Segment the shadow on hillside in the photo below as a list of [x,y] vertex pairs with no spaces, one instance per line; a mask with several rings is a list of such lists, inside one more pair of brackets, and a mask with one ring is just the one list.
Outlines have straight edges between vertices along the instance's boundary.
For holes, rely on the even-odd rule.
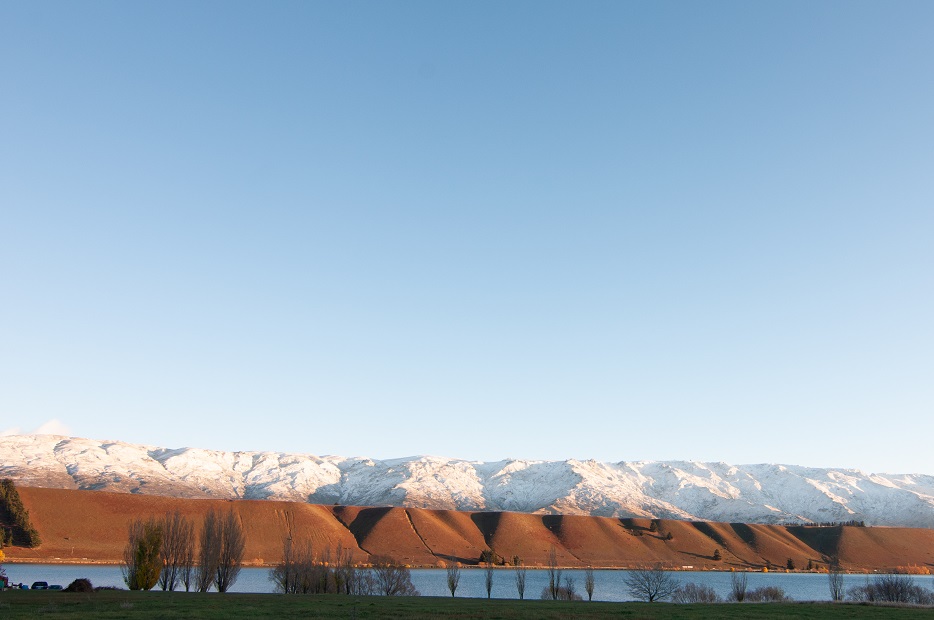
[[471,519],[480,531],[484,537],[484,541],[488,548],[491,548],[492,540],[499,526],[503,513],[501,512],[480,512],[471,514]]
[[370,534],[374,528],[392,509],[391,507],[377,507],[361,509],[353,519],[348,523],[347,521],[346,508],[342,506],[336,506],[333,512],[347,527],[356,540],[358,545],[361,545]]

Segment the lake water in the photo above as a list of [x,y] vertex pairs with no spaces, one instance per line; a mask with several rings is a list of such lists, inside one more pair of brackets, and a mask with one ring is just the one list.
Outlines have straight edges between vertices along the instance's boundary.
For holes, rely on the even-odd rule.
[[[35,580],[66,586],[76,578],[88,578],[94,586],[108,586],[125,587],[119,566],[83,565],[5,564],[4,568],[11,582],[31,585]],[[747,574],[749,590],[763,586],[780,586],[793,600],[830,600],[827,575],[807,573],[751,573]],[[622,601],[631,600],[623,582],[625,570],[595,570],[594,600],[607,601]],[[441,569],[412,569],[412,582],[423,596],[449,596],[445,571]],[[672,574],[681,583],[693,582],[711,587],[725,599],[730,592],[731,574],[726,572],[701,572],[679,571]],[[231,592],[272,593],[273,585],[269,579],[270,568],[243,568]],[[462,569],[457,597],[486,597],[484,570]],[[518,598],[513,571],[509,569],[496,569],[491,593],[494,598]],[[526,583],[526,598],[537,599],[548,582],[547,571],[528,569]],[[584,570],[567,570],[562,573],[574,579],[577,591],[584,596]],[[864,585],[871,576],[854,574],[844,576],[845,587]],[[934,576],[912,576],[916,584],[929,589],[934,588]]]

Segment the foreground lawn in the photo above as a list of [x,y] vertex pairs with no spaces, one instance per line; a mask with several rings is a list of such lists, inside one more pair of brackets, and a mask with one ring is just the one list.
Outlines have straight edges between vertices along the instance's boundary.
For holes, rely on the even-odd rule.
[[602,603],[433,598],[429,597],[352,597],[332,595],[312,596],[288,596],[268,594],[215,594],[109,591],[86,594],[28,591],[0,591],[0,618],[27,618],[182,619],[229,620],[233,618],[341,618],[356,619],[377,618],[408,620],[424,618],[548,619],[630,618],[634,620],[741,618],[747,619],[786,618],[822,619],[849,618],[931,618],[934,613],[929,609],[866,606],[853,604],[799,603],[688,605],[629,603]]

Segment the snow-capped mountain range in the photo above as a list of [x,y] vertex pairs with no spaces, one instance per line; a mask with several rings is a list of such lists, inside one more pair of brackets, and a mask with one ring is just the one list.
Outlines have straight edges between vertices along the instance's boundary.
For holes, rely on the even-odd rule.
[[328,504],[417,507],[439,509],[509,511],[627,517],[650,517],[752,523],[825,522],[859,520],[871,525],[934,527],[934,475],[867,474],[853,469],[827,469],[775,464],[737,465],[683,461],[652,462],[540,461],[512,460],[481,462],[426,456],[384,460],[267,452],[228,452],[191,448],[174,449],[49,435],[0,436],[0,478],[10,478],[25,486],[97,490],[199,498],[273,499]]

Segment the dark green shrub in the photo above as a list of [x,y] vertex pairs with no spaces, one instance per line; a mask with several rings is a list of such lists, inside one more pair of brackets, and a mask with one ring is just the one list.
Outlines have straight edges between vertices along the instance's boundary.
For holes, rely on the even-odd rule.
[[0,483],[0,517],[6,521],[9,526],[9,535],[4,534],[4,544],[16,544],[28,547],[38,547],[41,543],[41,539],[37,530],[32,526],[28,512],[25,508],[17,491],[11,479],[2,479]]
[[77,592],[82,593],[93,592],[94,590],[90,580],[85,578],[79,578],[71,582],[64,590],[66,592]]
[[145,522],[139,519],[130,524],[128,531],[128,542],[124,551],[124,562],[122,568],[125,583],[130,590],[148,590],[156,585],[162,568],[162,564],[160,555],[163,536],[162,525],[153,518]]

